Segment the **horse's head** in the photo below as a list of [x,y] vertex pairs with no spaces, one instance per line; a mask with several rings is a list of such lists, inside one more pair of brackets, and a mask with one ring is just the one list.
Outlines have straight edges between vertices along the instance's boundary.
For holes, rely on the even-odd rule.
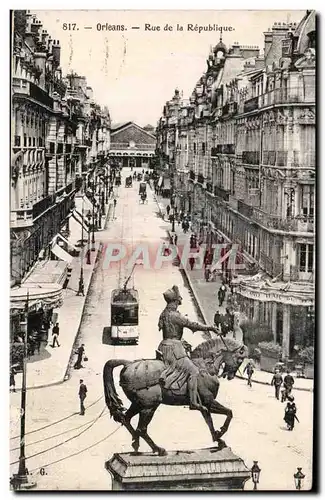
[[235,376],[238,369],[241,365],[243,361],[248,355],[248,351],[247,346],[243,345],[233,350],[227,350],[225,347],[222,351],[222,361],[221,365],[223,369],[221,375],[223,378],[227,378],[228,380],[232,380]]
[[204,342],[195,349],[192,354],[192,359],[202,359],[203,362],[206,368],[211,375],[216,375],[232,380],[235,376],[238,369],[242,363],[245,357],[248,357],[248,350],[246,346],[235,340],[227,338],[222,339],[219,337],[214,339]]

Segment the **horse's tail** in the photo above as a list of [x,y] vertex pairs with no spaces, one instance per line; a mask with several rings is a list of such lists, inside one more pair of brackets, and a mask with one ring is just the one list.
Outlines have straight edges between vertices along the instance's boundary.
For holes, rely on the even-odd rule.
[[111,416],[113,417],[115,421],[121,422],[123,421],[125,408],[124,409],[123,404],[116,391],[113,376],[113,371],[115,367],[122,366],[126,367],[132,362],[125,360],[118,359],[116,360],[110,360],[105,363],[103,371],[103,379],[105,399],[106,404],[110,411]]

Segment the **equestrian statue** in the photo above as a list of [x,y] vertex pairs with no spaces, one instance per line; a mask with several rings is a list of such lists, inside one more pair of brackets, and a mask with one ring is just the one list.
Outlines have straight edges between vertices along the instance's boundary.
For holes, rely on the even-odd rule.
[[[212,440],[218,442],[218,446],[224,447],[225,443],[220,439],[227,431],[232,418],[232,411],[216,401],[220,383],[218,376],[232,380],[243,361],[248,355],[247,347],[234,339],[218,337],[211,339],[211,331],[219,334],[218,328],[190,321],[186,316],[181,315],[178,309],[182,302],[178,287],[174,286],[163,294],[167,304],[160,316],[158,326],[163,338],[156,352],[156,359],[130,361],[121,359],[107,361],[104,367],[103,376],[105,399],[107,405],[114,420],[123,424],[132,435],[132,448],[138,453],[140,437],[159,455],[166,455],[165,449],[155,444],[147,432],[147,428],[160,404],[181,406],[188,405],[190,409],[200,411],[211,433]],[[210,339],[201,343],[191,353],[191,346],[182,339],[184,327],[193,331],[207,331]],[[124,406],[116,391],[113,376],[113,369],[123,365],[120,375],[120,385],[131,404],[127,411]],[[221,414],[227,416],[221,430],[215,430],[211,414]],[[136,430],[131,424],[131,419],[139,413],[139,421]]]

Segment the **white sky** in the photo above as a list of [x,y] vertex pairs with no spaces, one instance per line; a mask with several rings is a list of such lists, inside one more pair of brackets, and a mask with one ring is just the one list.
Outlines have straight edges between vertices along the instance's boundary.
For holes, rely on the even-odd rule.
[[[94,98],[99,104],[108,106],[114,123],[131,120],[143,126],[149,123],[155,126],[161,114],[165,102],[171,98],[176,87],[184,91],[184,98],[188,97],[199,78],[206,68],[206,61],[210,46],[219,42],[220,32],[212,31],[199,33],[185,30],[188,23],[201,25],[216,24],[220,26],[232,26],[235,31],[223,33],[223,40],[227,46],[235,41],[247,45],[257,45],[263,48],[264,42],[263,32],[275,22],[299,22],[304,15],[305,11],[207,11],[125,11],[81,10],[77,11],[33,10],[52,38],[61,40],[61,64],[64,74],[69,70],[73,70],[87,78],[88,84],[94,89]],[[125,32],[97,31],[96,24],[123,24],[128,28]],[[144,32],[144,23],[160,25],[162,31],[166,22],[173,26],[175,31]],[[61,28],[64,22],[77,24],[79,31],[65,31]],[[184,31],[176,31],[176,23],[184,25]],[[140,26],[141,30],[132,30],[130,26]],[[83,26],[92,26],[93,30],[85,30]]]

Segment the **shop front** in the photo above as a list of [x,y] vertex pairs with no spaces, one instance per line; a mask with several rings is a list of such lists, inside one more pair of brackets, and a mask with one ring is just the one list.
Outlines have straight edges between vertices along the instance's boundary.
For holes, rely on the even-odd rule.
[[232,281],[235,288],[236,299],[241,311],[249,320],[260,323],[269,323],[272,328],[274,342],[282,346],[282,358],[290,358],[294,353],[297,347],[302,348],[314,345],[314,324],[313,320],[314,300],[314,287],[312,283],[304,282],[292,282],[272,281],[264,272],[253,276],[241,276]]

